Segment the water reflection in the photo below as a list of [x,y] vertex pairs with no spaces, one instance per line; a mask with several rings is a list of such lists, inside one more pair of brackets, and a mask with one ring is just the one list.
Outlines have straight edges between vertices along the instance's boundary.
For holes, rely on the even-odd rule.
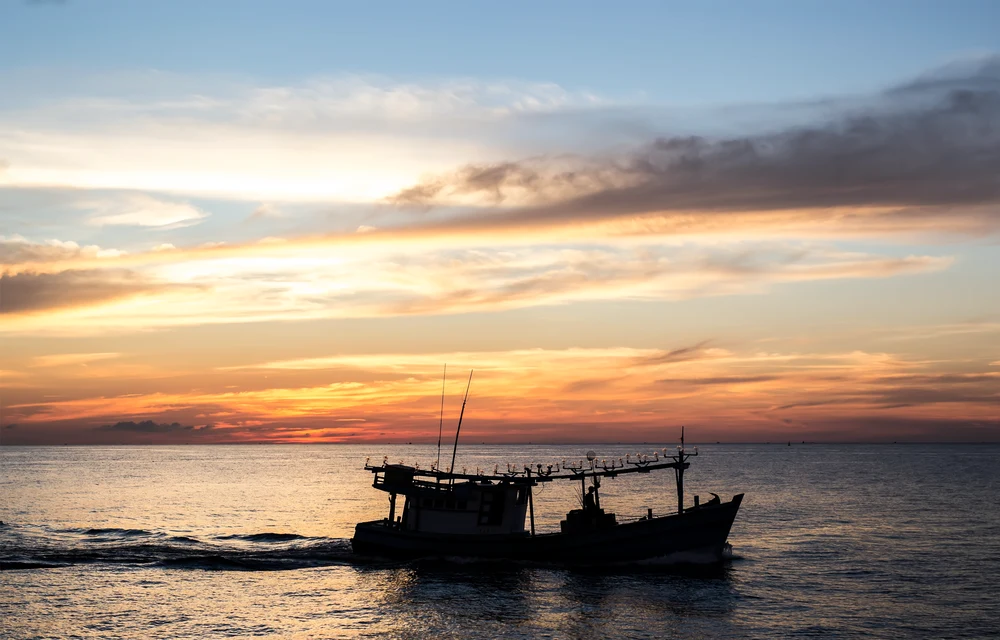
[[630,637],[662,637],[665,628],[683,627],[709,630],[728,626],[724,619],[736,609],[739,594],[730,579],[729,568],[718,567],[711,569],[648,567],[638,574],[618,571],[584,571],[493,563],[456,564],[439,561],[423,561],[391,569],[356,567],[357,586],[370,595],[385,632],[398,637],[418,636],[422,633],[488,637],[495,633],[508,637],[561,637],[592,638],[616,635]]
[[400,634],[423,630],[448,633],[470,628],[500,628],[506,625],[520,626],[536,618],[538,602],[531,597],[535,591],[533,570],[516,567],[509,569],[500,564],[491,567],[480,564],[459,565],[427,561],[388,570],[357,567],[358,585],[371,594],[388,629]]

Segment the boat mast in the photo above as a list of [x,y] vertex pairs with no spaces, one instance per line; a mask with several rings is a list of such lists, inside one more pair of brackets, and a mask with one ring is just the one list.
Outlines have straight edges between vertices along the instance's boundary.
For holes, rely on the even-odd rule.
[[678,514],[683,514],[683,483],[684,461],[685,457],[684,450],[684,426],[682,426],[681,437],[681,445],[679,448],[677,459],[680,464],[675,467],[675,474],[677,487],[678,509]]
[[[459,437],[462,420],[464,416],[464,411],[467,401],[473,373],[474,370],[470,370],[470,374],[465,395],[463,402],[457,427],[453,450],[453,455],[450,468],[449,469],[449,473],[454,473],[454,467],[457,451],[457,445]],[[454,478],[452,478],[450,482],[454,483]]]
[[[535,535],[535,524],[533,504],[533,499],[532,484],[529,483],[526,488],[528,501],[530,520],[530,534],[533,538]],[[527,476],[529,480],[531,477],[531,472],[530,467],[527,470]]]
[[446,371],[447,366],[445,362],[442,383],[441,406],[439,424],[439,436],[437,444],[437,458],[435,468],[440,469],[440,456],[443,425],[443,413],[445,393]]

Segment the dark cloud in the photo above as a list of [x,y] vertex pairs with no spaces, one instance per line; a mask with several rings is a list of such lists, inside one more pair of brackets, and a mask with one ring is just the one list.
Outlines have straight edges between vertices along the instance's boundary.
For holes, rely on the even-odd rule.
[[709,385],[727,385],[770,381],[779,379],[779,376],[771,375],[750,375],[748,376],[725,376],[696,378],[676,379],[659,379],[654,382],[661,384]]
[[947,374],[915,374],[887,376],[875,380],[876,383],[890,385],[914,384],[951,385],[967,385],[981,383],[992,383],[1000,390],[1000,374],[994,373],[951,373]]
[[[479,193],[499,203],[514,191],[543,203],[471,217],[463,224],[531,224],[669,211],[763,211],[804,208],[869,206],[913,208],[985,205],[1000,203],[1000,56],[924,77],[886,92],[867,106],[822,125],[797,127],[771,133],[722,139],[694,136],[660,138],[618,157],[578,159],[578,169],[565,170],[566,158],[542,158],[488,165],[473,165],[409,188],[390,199],[397,204],[424,206],[452,196]],[[996,207],[985,215],[997,216]]]
[[543,177],[540,173],[534,170],[527,163],[511,162],[504,162],[491,165],[470,165],[459,170],[451,176],[432,179],[404,190],[388,199],[393,204],[428,204],[444,192],[456,194],[486,193],[491,195],[496,203],[502,202],[505,197],[505,190],[515,187],[522,188],[532,188],[541,184],[543,179],[549,182],[560,178],[571,184],[571,175]]
[[858,402],[859,400],[855,398],[836,398],[834,399],[820,400],[787,404],[775,407],[775,410],[786,410],[800,408],[818,407],[831,405],[846,404],[852,404]]
[[12,430],[17,429],[18,425],[14,423],[10,424],[8,424],[3,427],[4,430]]
[[589,379],[575,381],[564,386],[563,392],[567,394],[583,393],[587,393],[599,390],[626,378],[624,376]]
[[248,222],[266,219],[277,219],[286,217],[286,214],[280,209],[269,203],[262,203],[261,205],[257,206],[246,220]]
[[825,442],[893,442],[1000,442],[1000,420],[988,419],[961,418],[925,419],[906,417],[862,415],[843,419],[831,418],[811,420],[799,426],[796,432],[785,432],[794,438]]
[[134,295],[162,290],[165,285],[150,282],[138,274],[122,269],[103,270],[70,270],[52,274],[40,274],[27,272],[0,276],[0,313],[10,314],[76,306],[84,306]]
[[[0,239],[0,265],[13,265],[36,262],[53,262],[75,258],[81,255],[81,248],[74,243],[64,243],[42,244],[29,242],[21,239]],[[0,163],[0,171],[4,167]]]
[[652,355],[637,357],[633,363],[634,366],[651,366],[696,360],[705,358],[705,346],[710,342],[706,340],[692,346],[675,349],[667,351],[662,350]]
[[166,423],[157,423],[151,420],[140,421],[142,422],[126,421],[121,421],[112,425],[105,425],[96,429],[100,431],[111,431],[145,433],[199,432],[212,429],[213,425],[210,424],[199,427],[182,425],[176,422],[168,424]]
[[951,403],[966,404],[994,404],[1000,406],[1000,387],[962,390],[951,388],[921,387],[903,387],[879,393],[872,394],[872,399],[876,402],[892,406]]
[[834,392],[830,397],[782,405],[774,408],[779,411],[803,408],[842,405],[867,404],[876,406],[881,409],[891,409],[914,406],[944,404],[981,405],[1000,405],[1000,376],[988,373],[972,373],[968,374],[942,373],[886,376],[873,381],[873,386],[864,388],[844,388],[843,392]]
[[973,57],[956,61],[922,75],[911,81],[899,85],[887,91],[887,95],[893,97],[919,97],[936,92],[971,89],[995,90],[1000,82],[1000,55],[988,55],[981,57]]

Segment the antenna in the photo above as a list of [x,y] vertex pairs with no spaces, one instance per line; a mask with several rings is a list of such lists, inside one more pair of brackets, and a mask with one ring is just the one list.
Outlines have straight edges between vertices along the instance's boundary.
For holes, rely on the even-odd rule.
[[454,467],[457,451],[457,445],[459,437],[462,420],[464,415],[464,411],[468,397],[470,386],[471,388],[471,381],[474,370],[470,370],[470,374],[466,392],[464,397],[457,428],[453,451],[453,455],[450,468],[449,469],[449,473],[454,473]]
[[443,413],[445,393],[445,386],[447,366],[445,362],[442,383],[441,405],[439,425],[439,436],[437,444],[437,460],[435,466],[440,471],[440,457],[443,423]]
[[683,449],[684,443],[684,426],[682,425],[681,437],[680,440],[682,449]]

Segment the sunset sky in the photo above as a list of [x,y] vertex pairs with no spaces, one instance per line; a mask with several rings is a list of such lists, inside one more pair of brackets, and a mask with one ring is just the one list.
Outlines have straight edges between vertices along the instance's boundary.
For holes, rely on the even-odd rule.
[[695,441],[998,441],[1000,428],[1000,3],[992,1],[512,2],[499,3],[163,2],[73,0],[0,3],[0,444],[437,441],[443,365],[448,367],[444,430],[453,432],[470,368],[475,370],[463,432],[470,440],[498,442],[671,441],[682,423]]

